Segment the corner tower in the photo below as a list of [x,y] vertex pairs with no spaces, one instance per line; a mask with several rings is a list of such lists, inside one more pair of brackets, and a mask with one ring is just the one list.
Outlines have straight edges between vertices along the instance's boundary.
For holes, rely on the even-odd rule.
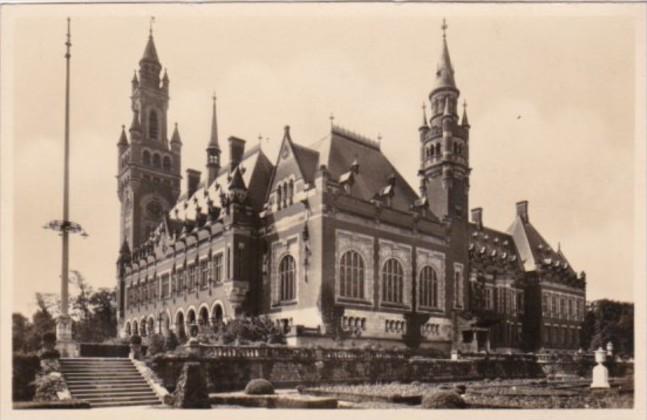
[[421,156],[420,176],[422,193],[427,197],[431,210],[440,218],[467,221],[468,215],[469,165],[469,125],[465,109],[460,122],[457,110],[460,92],[456,86],[453,69],[449,53],[446,36],[447,25],[443,19],[443,40],[442,51],[435,75],[435,84],[429,96],[431,114],[429,121],[423,108],[423,124],[420,128]]
[[135,251],[137,247],[147,240],[152,232],[176,201],[180,192],[181,168],[181,145],[177,125],[170,143],[167,134],[167,115],[169,96],[169,79],[166,71],[160,76],[162,67],[159,61],[151,29],[139,67],[132,80],[131,107],[133,116],[129,131],[130,141],[123,128],[118,143],[118,194],[121,205],[121,244],[127,243],[130,250]]

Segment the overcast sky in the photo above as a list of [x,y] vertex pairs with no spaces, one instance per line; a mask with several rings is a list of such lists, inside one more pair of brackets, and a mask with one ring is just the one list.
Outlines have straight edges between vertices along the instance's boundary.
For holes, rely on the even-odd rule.
[[212,92],[217,91],[221,145],[230,134],[245,138],[250,148],[262,134],[264,151],[274,161],[284,125],[291,124],[293,140],[306,145],[326,135],[331,112],[338,124],[373,138],[381,134],[383,151],[417,190],[418,138],[422,104],[431,89],[441,46],[441,17],[447,16],[449,48],[461,97],[467,99],[471,127],[471,178],[470,207],[484,207],[484,224],[503,231],[513,222],[516,201],[529,200],[530,221],[555,248],[558,241],[575,270],[587,272],[587,298],[633,299],[633,220],[635,50],[634,39],[635,19],[620,14],[592,12],[585,5],[574,10],[547,6],[470,8],[442,5],[265,5],[156,6],[152,7],[26,7],[3,14],[4,58],[10,60],[11,114],[14,160],[14,265],[14,310],[32,313],[35,291],[59,292],[60,238],[41,227],[47,221],[61,218],[62,180],[65,15],[72,15],[71,190],[71,218],[84,226],[91,236],[71,239],[70,269],[80,270],[94,287],[114,287],[119,230],[119,204],[116,191],[117,143],[121,125],[131,123],[130,82],[148,38],[149,15],[155,15],[154,36],[159,56],[170,77],[169,126],[177,120],[183,142],[183,172],[188,166],[204,171],[205,149],[209,136]]

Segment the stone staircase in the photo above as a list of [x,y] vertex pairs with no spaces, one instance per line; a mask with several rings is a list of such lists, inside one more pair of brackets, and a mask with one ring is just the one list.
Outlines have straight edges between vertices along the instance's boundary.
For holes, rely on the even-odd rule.
[[131,360],[127,358],[103,358],[83,357],[79,358],[60,358],[62,372],[73,398],[89,401],[92,407],[141,406],[159,405],[161,402],[144,378],[139,372]]

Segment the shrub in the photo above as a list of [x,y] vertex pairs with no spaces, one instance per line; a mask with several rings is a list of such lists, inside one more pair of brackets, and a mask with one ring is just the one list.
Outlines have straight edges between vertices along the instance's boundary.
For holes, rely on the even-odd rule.
[[36,390],[34,398],[34,401],[55,401],[59,399],[57,393],[66,390],[66,385],[60,372],[52,372],[46,375],[41,375],[33,382],[36,386]]
[[55,346],[56,342],[56,334],[51,332],[48,332],[43,335],[42,339],[43,347],[47,348],[51,348]]
[[142,344],[142,340],[141,336],[135,335],[133,335],[130,339],[130,344],[135,345],[140,345]]
[[148,345],[147,352],[147,356],[152,356],[156,354],[160,353],[164,351],[165,341],[164,337],[159,334],[153,334],[148,336],[146,341]]
[[34,354],[18,353],[13,353],[13,383],[12,392],[14,401],[28,401],[33,398],[35,391],[35,386],[33,382],[40,367],[40,361],[38,355]]
[[303,394],[306,389],[306,386],[302,384],[300,384],[296,386],[296,389],[299,394]]
[[274,394],[274,388],[272,384],[267,380],[262,378],[252,379],[246,386],[244,392],[249,395],[261,395]]
[[168,335],[165,337],[164,346],[164,350],[167,351],[174,351],[177,347],[179,345],[179,341],[176,335],[173,331],[169,331]]
[[439,391],[424,395],[422,402],[422,407],[429,409],[457,409],[466,407],[466,403],[457,393],[449,391]]
[[462,395],[466,393],[466,386],[462,384],[459,384],[454,387],[454,390],[457,394]]

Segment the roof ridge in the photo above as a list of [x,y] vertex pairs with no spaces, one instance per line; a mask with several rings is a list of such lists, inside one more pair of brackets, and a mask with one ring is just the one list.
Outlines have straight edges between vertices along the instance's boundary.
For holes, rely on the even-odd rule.
[[345,138],[378,150],[380,150],[380,142],[376,140],[371,139],[368,137],[353,131],[340,126],[334,123],[331,128],[332,133],[340,135]]

